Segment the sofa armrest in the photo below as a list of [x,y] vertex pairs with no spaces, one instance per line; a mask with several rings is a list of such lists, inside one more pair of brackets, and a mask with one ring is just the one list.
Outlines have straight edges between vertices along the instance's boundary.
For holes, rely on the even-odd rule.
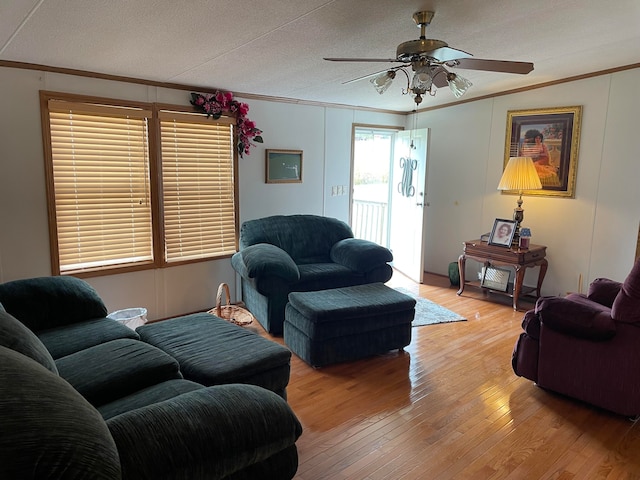
[[121,478],[119,457],[115,442],[100,414],[67,382],[32,359],[13,350],[0,346],[0,416],[2,420],[2,433],[0,437],[0,479],[79,479],[116,480]]
[[589,286],[587,297],[588,299],[610,308],[612,307],[614,301],[622,286],[622,283],[605,278],[596,278]]
[[170,472],[176,472],[175,478],[222,478],[266,459],[294,445],[302,431],[302,427],[287,403],[275,393],[252,385],[229,384],[205,388],[186,393],[165,401],[127,412],[107,420],[107,424],[119,451],[123,478],[174,478]]
[[536,302],[535,313],[539,315],[542,325],[558,332],[575,337],[593,340],[608,340],[616,335],[616,325],[609,312],[596,305],[592,306],[584,302],[576,302],[566,298],[556,297],[542,297]]
[[83,280],[69,276],[54,276],[15,280],[0,285],[0,302],[8,312],[35,332],[60,326],[98,318],[104,318],[107,314],[107,310],[101,298],[91,285]]
[[280,277],[288,283],[296,283],[300,278],[300,273],[297,266],[291,257],[283,250],[276,246],[271,244],[262,243],[250,246],[235,254],[232,258],[232,266],[243,278],[252,279],[265,276]]
[[349,238],[337,242],[331,249],[330,253],[330,257],[332,261],[358,272],[366,273],[376,268],[393,260],[393,256],[390,250],[373,242],[361,239]]
[[533,339],[539,340],[540,336],[540,318],[535,310],[528,310],[525,314],[523,318],[522,324],[522,328],[527,335]]

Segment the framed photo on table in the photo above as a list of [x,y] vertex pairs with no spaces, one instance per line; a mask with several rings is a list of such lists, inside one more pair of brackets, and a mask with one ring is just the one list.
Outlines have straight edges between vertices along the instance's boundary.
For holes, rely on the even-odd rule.
[[513,220],[496,218],[493,227],[489,237],[488,244],[493,245],[506,247],[510,247],[515,233],[516,222]]
[[302,183],[302,164],[303,150],[284,150],[266,149],[266,162],[265,166],[266,178],[266,183]]
[[508,290],[509,281],[511,272],[510,269],[493,267],[494,266],[487,266],[482,268],[481,287],[504,292]]
[[[510,157],[532,157],[543,189],[524,191],[526,195],[556,196],[574,198],[575,194],[577,166],[580,135],[582,106],[563,107],[507,111],[507,118],[504,167],[506,167]],[[504,194],[516,194],[505,190]]]

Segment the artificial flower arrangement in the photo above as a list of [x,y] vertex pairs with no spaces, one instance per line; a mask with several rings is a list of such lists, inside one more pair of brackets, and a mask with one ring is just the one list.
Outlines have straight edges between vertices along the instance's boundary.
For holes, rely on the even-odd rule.
[[224,114],[236,115],[237,123],[238,152],[241,158],[250,152],[250,147],[256,147],[252,142],[263,143],[262,131],[256,127],[255,123],[246,117],[250,107],[245,103],[239,102],[233,99],[233,93],[217,91],[213,94],[205,94],[191,93],[192,99],[190,103],[199,110],[215,119],[219,119]]

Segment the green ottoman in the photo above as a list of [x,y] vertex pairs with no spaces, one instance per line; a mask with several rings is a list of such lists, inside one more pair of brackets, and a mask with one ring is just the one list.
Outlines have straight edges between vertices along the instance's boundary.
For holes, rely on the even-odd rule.
[[284,341],[291,350],[309,365],[316,367],[363,358],[396,349],[402,349],[411,342],[411,325],[415,311],[415,299],[388,287],[381,283],[363,285],[311,292],[293,292],[289,294],[289,303],[285,306]]
[[164,351],[177,360],[184,378],[207,386],[234,383],[252,384],[271,390],[286,399],[286,387],[289,381],[291,351],[285,347],[267,339],[247,329],[234,325],[209,313],[198,313],[144,325],[136,329],[140,339]]

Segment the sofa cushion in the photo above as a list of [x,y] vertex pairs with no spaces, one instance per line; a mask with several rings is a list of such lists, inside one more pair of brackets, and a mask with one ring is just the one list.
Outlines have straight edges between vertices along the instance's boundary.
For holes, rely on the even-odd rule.
[[177,361],[157,348],[140,341],[128,339],[118,339],[83,350],[56,360],[56,364],[60,375],[66,380],[93,405],[99,406],[160,382],[181,377]]
[[51,355],[55,359],[113,340],[122,338],[137,339],[139,338],[135,331],[119,322],[108,318],[99,318],[66,325],[50,329],[44,330],[38,332],[38,337],[47,348]]
[[12,281],[0,285],[0,301],[6,310],[17,318],[33,331],[37,333],[41,330],[95,318],[105,317],[107,313],[106,307],[97,293],[88,283],[78,278],[67,276],[56,276],[52,277],[42,277]]
[[[119,450],[128,453],[121,458],[123,477],[133,479],[219,479],[223,478],[248,479],[293,478],[296,469],[295,442],[302,432],[302,427],[287,403],[274,393],[256,386],[235,384],[210,387],[187,393],[172,399],[119,415],[106,421]],[[249,465],[265,461],[280,452],[292,450],[295,456],[280,460],[278,467],[271,472],[240,471]],[[157,435],[158,425],[163,425],[163,435]],[[169,477],[166,473],[176,471],[181,474]],[[139,448],[140,443],[144,443],[144,448]]]
[[635,323],[640,321],[640,259],[638,259],[631,271],[623,283],[621,288],[613,303],[611,314],[613,318],[617,321],[628,323]]
[[300,280],[295,286],[294,291],[312,291],[323,290],[361,284],[365,282],[363,274],[355,272],[344,266],[337,263],[317,263],[313,264],[299,265],[300,275]]
[[183,393],[205,388],[203,385],[184,379],[171,379],[143,389],[109,403],[100,406],[98,410],[104,419],[106,420],[120,414],[166,400],[177,396]]
[[289,304],[303,316],[313,323],[332,323],[343,319],[366,318],[374,316],[408,311],[413,313],[416,303],[415,299],[381,283],[376,283],[349,287],[306,292],[293,292],[289,294]]
[[0,313],[0,345],[9,348],[29,357],[39,363],[52,372],[56,374],[58,373],[54,360],[43,343],[39,340],[37,336],[23,324],[3,309]]
[[588,299],[610,308],[611,308],[614,301],[623,283],[605,278],[596,278],[589,286],[587,297]]
[[286,348],[248,329],[237,326],[208,313],[198,313],[146,325],[136,328],[142,340],[161,349],[178,360],[183,377],[207,386],[232,383],[248,383],[257,385],[283,395],[289,380],[291,352]]
[[0,347],[0,417],[2,421],[2,434],[0,438],[0,479],[79,479],[84,478],[114,480],[121,479],[119,455],[114,441],[100,414],[76,391],[65,381],[29,358],[5,347]]

